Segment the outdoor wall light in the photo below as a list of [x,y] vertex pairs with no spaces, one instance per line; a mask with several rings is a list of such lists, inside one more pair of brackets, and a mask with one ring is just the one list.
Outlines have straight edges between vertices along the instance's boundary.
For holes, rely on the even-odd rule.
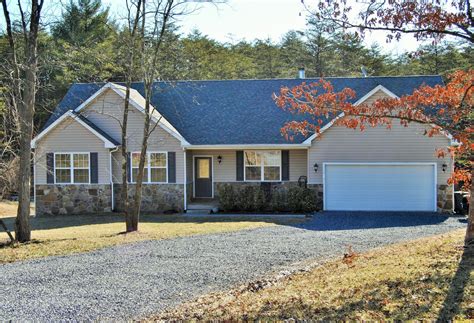
[[445,172],[446,172],[447,168],[447,164],[445,163],[443,163],[442,166],[442,171]]
[[223,157],[219,155],[217,158],[219,165],[221,163],[223,158],[221,158]]
[[313,168],[315,172],[316,173],[317,173],[319,166],[316,162],[313,166]]

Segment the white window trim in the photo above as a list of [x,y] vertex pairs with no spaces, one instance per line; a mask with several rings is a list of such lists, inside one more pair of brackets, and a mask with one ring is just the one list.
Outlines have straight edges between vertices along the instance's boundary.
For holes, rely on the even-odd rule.
[[[168,152],[166,151],[151,151],[147,152],[147,163],[144,167],[148,170],[147,173],[147,179],[143,181],[143,184],[167,184],[169,180],[168,175]],[[152,154],[153,153],[161,153],[165,154],[165,156],[166,166],[164,167],[153,166],[153,167],[150,165],[150,154]],[[158,169],[160,168],[164,168],[165,170],[166,177],[166,181],[162,182],[151,182],[151,169],[153,168]],[[141,151],[132,151],[134,152],[130,152],[130,183],[132,184],[136,184],[136,181],[134,181],[133,174],[133,169],[139,167],[133,167],[133,154],[139,154],[140,156]]]
[[[66,185],[85,184],[83,185],[91,184],[91,163],[90,152],[55,152],[54,155],[53,167],[54,175],[54,184],[59,185]],[[89,181],[87,182],[82,182],[78,183],[74,182],[74,169],[86,169],[86,168],[80,167],[75,168],[74,166],[74,162],[73,157],[74,154],[83,154],[88,156],[88,166],[89,164],[88,170],[89,176],[88,174]],[[57,182],[56,177],[56,169],[70,169],[70,182],[66,183],[61,183]],[[61,167],[57,168],[56,165],[56,155],[69,155],[70,157],[70,166],[69,168],[65,167]]]
[[[282,174],[281,152],[281,150],[244,150],[243,155],[244,153],[244,166],[243,164],[244,180],[246,182],[281,182]],[[247,165],[245,155],[248,152],[264,153],[267,152],[278,152],[279,154],[279,165],[271,166],[266,166],[269,167],[276,167],[278,166],[280,170],[279,175],[279,179],[277,180],[265,180],[264,177],[264,167],[263,158],[260,166],[261,168],[261,176],[260,180],[247,180],[246,175],[246,167],[259,167],[257,166],[251,165]]]

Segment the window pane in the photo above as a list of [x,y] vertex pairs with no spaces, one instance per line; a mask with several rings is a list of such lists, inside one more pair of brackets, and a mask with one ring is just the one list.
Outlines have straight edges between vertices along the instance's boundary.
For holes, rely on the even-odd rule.
[[88,168],[89,166],[89,154],[74,154],[73,157],[73,163],[74,167],[83,168]]
[[151,171],[151,181],[154,182],[166,182],[166,168],[153,168],[149,171]]
[[245,165],[252,166],[256,166],[261,165],[261,155],[254,151],[246,151],[245,154]]
[[280,152],[278,151],[273,151],[269,152],[264,152],[263,154],[264,166],[279,166],[281,161]]
[[89,183],[89,169],[75,169],[74,172],[74,183]]
[[[132,168],[132,181],[135,182],[137,181],[138,169],[139,168]],[[143,182],[148,182],[148,170],[145,166],[144,171]]]
[[264,180],[280,180],[280,167],[275,167],[271,166],[273,167],[264,167]]
[[153,167],[166,167],[166,153],[150,153],[150,166]]
[[70,183],[71,179],[71,176],[70,169],[56,169],[56,183]]
[[261,167],[247,167],[249,166],[245,167],[246,175],[246,180],[261,180]]
[[[140,153],[132,153],[132,167],[138,167],[140,158]],[[145,156],[145,167],[147,167],[147,156]]]
[[65,167],[67,168],[71,166],[70,158],[70,154],[56,154],[55,157],[55,167]]
[[208,159],[198,159],[198,178],[201,178],[206,179],[210,178],[210,160]]

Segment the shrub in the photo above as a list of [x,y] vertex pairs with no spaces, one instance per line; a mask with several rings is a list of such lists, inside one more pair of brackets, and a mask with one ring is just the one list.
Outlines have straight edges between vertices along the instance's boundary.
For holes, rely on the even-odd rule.
[[238,202],[237,209],[244,211],[254,211],[254,187],[250,186],[245,186],[244,188],[239,191],[238,198]]
[[272,210],[272,211],[276,211],[281,212],[288,211],[288,198],[287,191],[285,190],[276,190],[272,192],[270,206]]
[[222,210],[227,211],[231,211],[235,209],[236,205],[237,194],[234,190],[233,186],[229,184],[225,184],[221,186],[220,185],[218,191],[218,195],[219,205]]
[[298,212],[311,212],[316,210],[317,208],[316,194],[311,189],[307,188],[295,187],[289,188],[288,197],[288,206],[291,211]]
[[254,210],[257,211],[262,211],[266,209],[267,204],[264,190],[261,187],[257,186],[258,187],[254,187]]
[[301,204],[301,211],[304,212],[312,212],[317,210],[317,198],[316,193],[312,190],[308,188],[304,188],[302,193],[300,202]]

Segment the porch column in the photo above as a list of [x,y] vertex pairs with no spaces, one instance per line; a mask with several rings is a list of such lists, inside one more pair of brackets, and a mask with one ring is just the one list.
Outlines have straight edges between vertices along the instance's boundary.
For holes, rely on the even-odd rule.
[[187,149],[183,148],[184,152],[183,157],[184,155],[184,182],[184,211],[188,210],[187,209],[187,163],[186,165],[187,159],[186,154],[186,150]]

